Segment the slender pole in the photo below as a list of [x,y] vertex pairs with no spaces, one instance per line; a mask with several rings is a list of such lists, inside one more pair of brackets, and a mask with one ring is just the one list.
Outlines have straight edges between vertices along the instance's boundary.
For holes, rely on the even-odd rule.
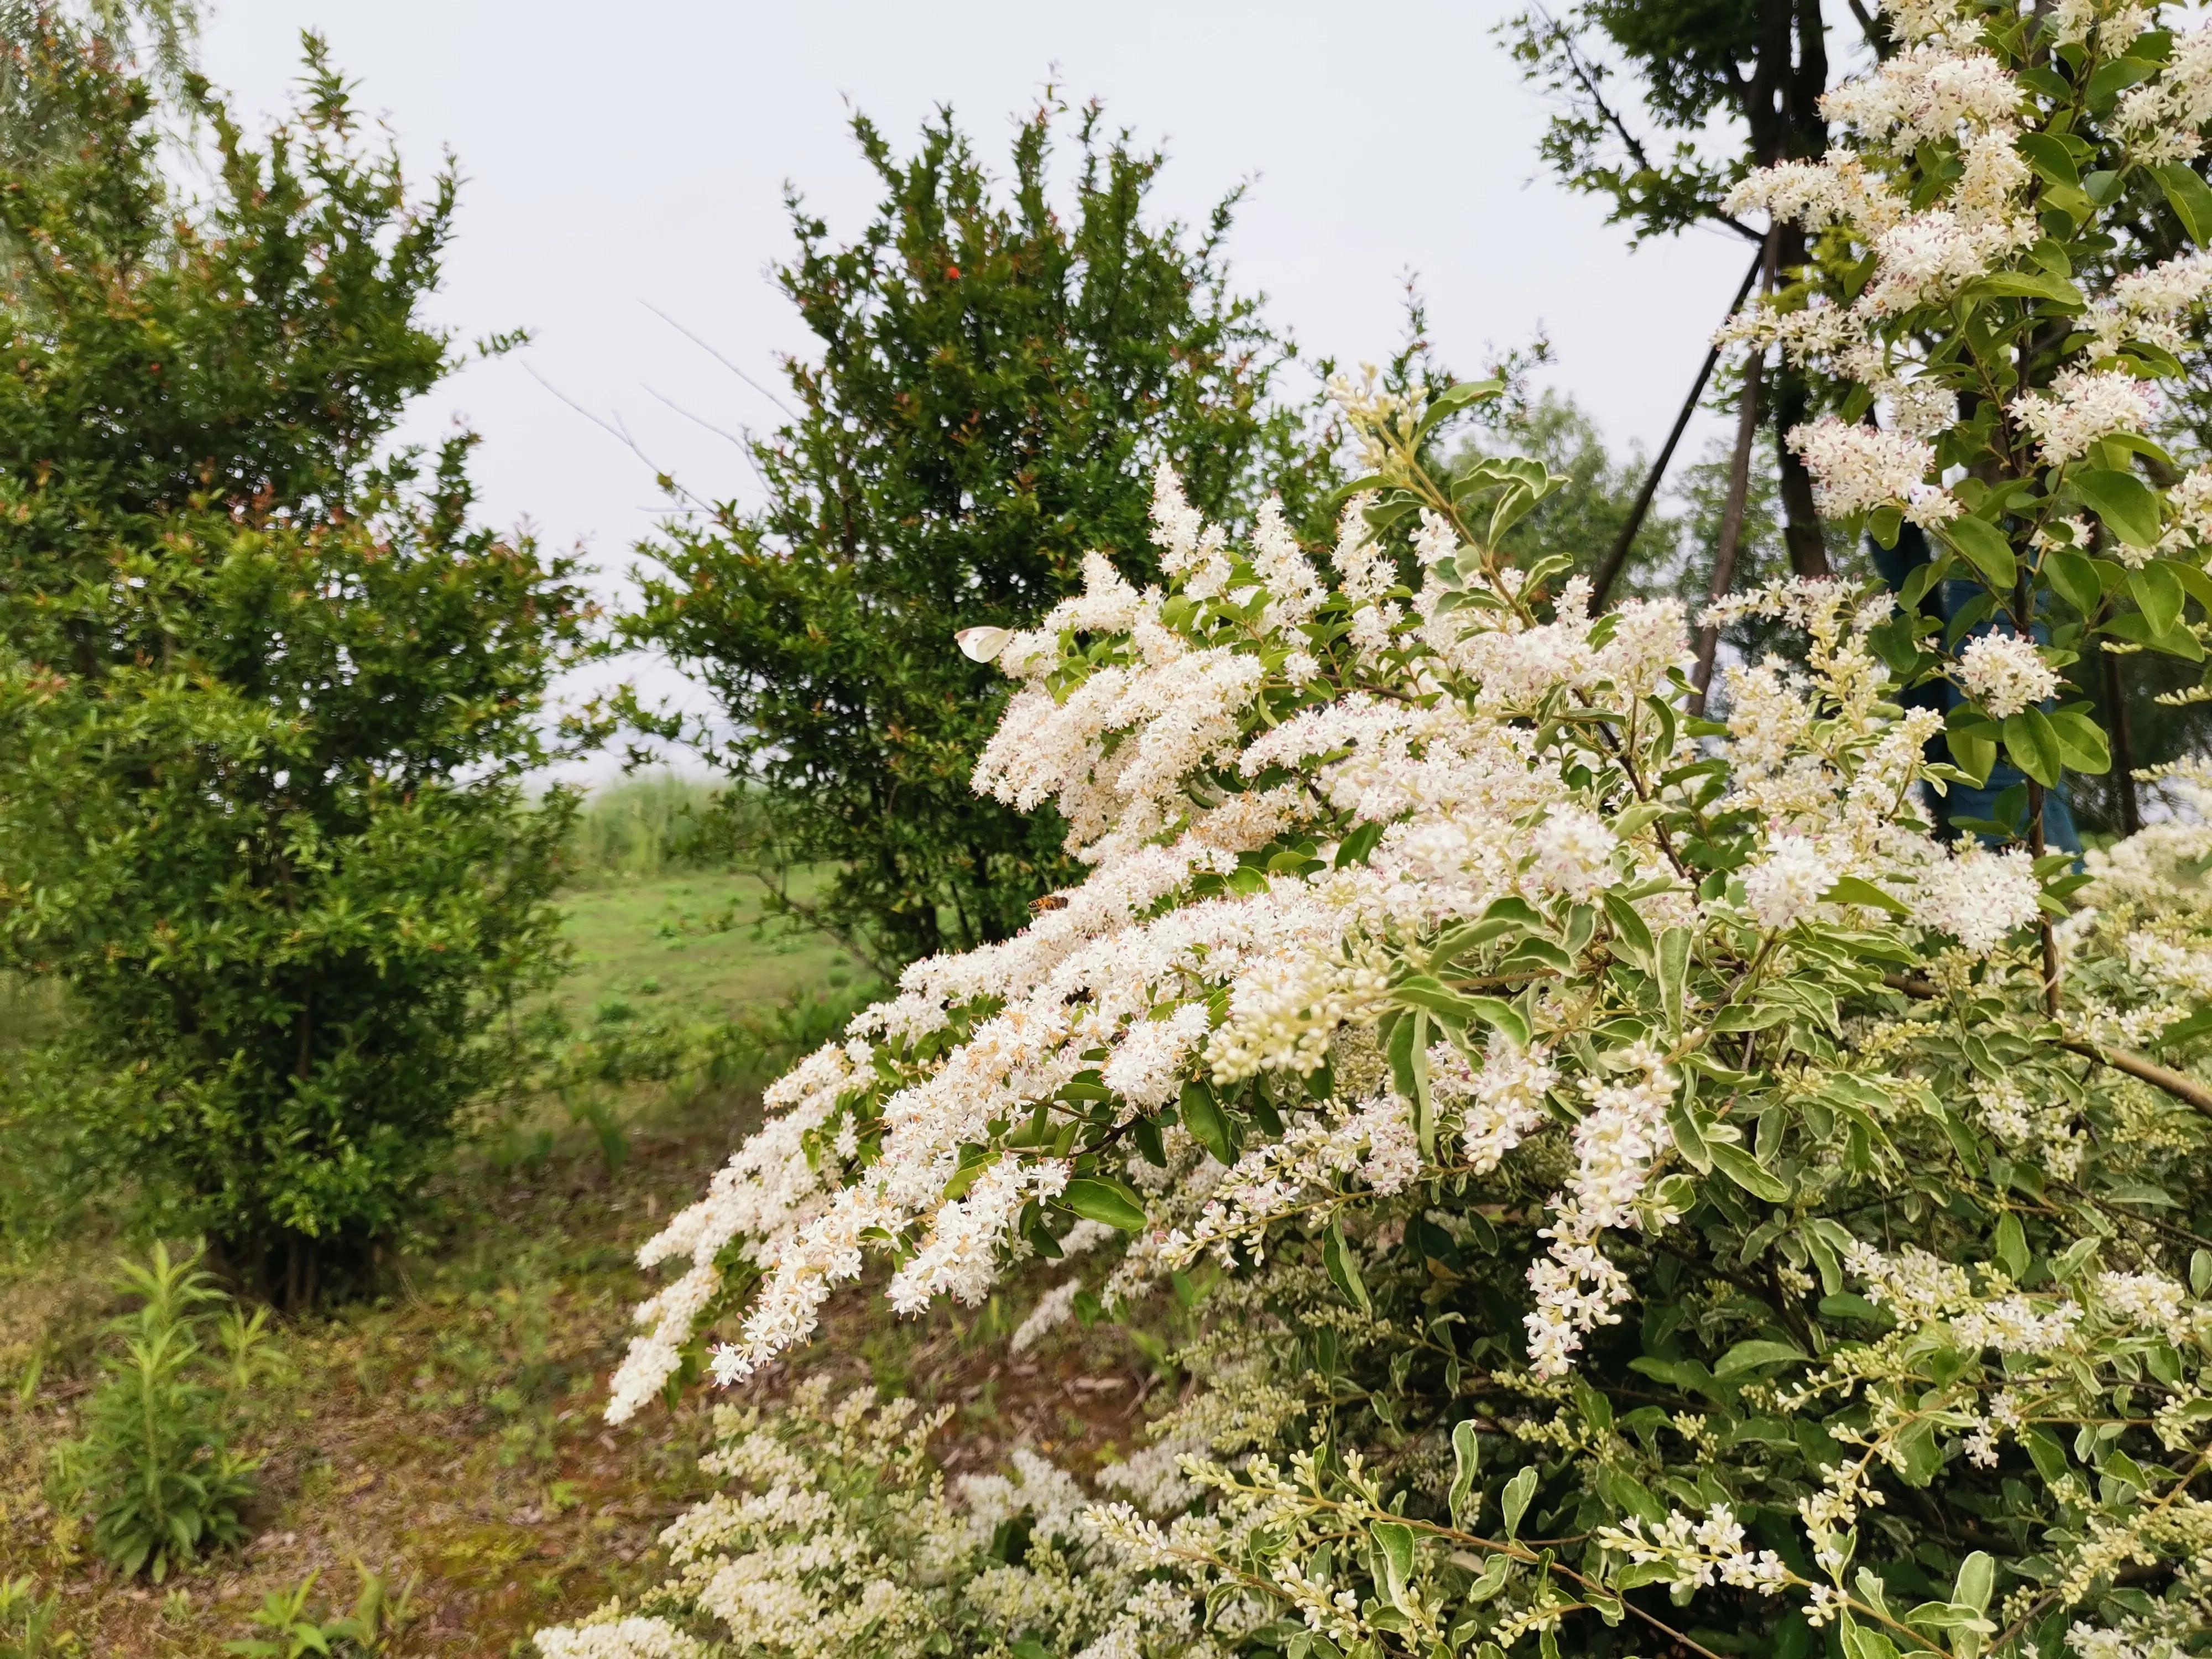
[[[1626,520],[1595,579],[1591,605],[1593,611],[1601,610],[1620,576],[1678,444],[1700,401],[1718,359],[1719,348],[1717,343],[1710,349],[1671,430],[1646,476]],[[1763,267],[1764,246],[1747,272],[1731,303],[1723,323],[1739,311]]]
[[[1709,595],[1712,603],[1722,601],[1731,590],[1747,508],[1751,459],[1758,428],[1759,393],[1764,366],[1763,351],[1747,359],[1739,410],[1738,428]],[[1708,623],[1700,629],[1690,707],[1692,714],[1703,714],[1713,672],[1718,638],[1718,626]]]
[[2133,836],[2142,827],[2134,773],[2135,763],[2120,657],[2108,650],[2101,652],[2104,684],[2120,829],[2124,835]]

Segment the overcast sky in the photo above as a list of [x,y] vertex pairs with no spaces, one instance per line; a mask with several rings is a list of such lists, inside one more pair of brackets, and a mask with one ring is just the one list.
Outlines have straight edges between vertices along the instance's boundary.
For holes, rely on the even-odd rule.
[[620,569],[662,507],[648,466],[549,391],[627,426],[644,452],[704,497],[746,496],[751,483],[738,451],[673,407],[725,429],[772,422],[775,407],[647,308],[658,307],[770,386],[777,354],[807,343],[766,271],[791,246],[780,196],[788,180],[842,233],[863,224],[873,189],[844,123],[855,107],[902,139],[939,103],[951,104],[988,155],[1004,155],[1012,114],[1032,108],[1048,80],[1170,150],[1160,204],[1188,219],[1240,179],[1253,183],[1231,246],[1236,274],[1307,347],[1352,362],[1386,356],[1400,337],[1402,276],[1418,276],[1444,361],[1472,372],[1485,351],[1548,333],[1557,357],[1543,380],[1574,394],[1617,442],[1662,437],[1746,261],[1734,238],[1695,233],[1631,251],[1595,200],[1571,196],[1540,171],[1535,149],[1547,112],[1492,33],[1510,0],[1367,9],[1288,0],[874,3],[644,1],[624,7],[509,0],[218,0],[203,52],[207,71],[251,122],[278,111],[298,75],[300,30],[324,33],[365,111],[381,115],[424,175],[449,147],[465,179],[439,318],[468,336],[523,326],[535,343],[511,358],[473,366],[433,396],[414,425],[425,436],[461,416],[484,435],[477,470],[487,512]]

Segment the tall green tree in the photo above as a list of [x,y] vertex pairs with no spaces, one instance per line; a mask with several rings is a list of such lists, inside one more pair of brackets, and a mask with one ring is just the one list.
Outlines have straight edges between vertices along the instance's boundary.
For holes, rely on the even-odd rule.
[[[798,255],[776,273],[817,348],[785,364],[796,413],[750,447],[768,501],[672,523],[655,544],[630,640],[659,647],[713,690],[723,722],[708,752],[747,793],[745,859],[769,877],[790,909],[843,937],[881,965],[1002,937],[1020,927],[1034,898],[1071,878],[1057,820],[1024,818],[974,793],[969,776],[1004,697],[1002,679],[954,647],[963,626],[1027,623],[1078,586],[1084,553],[1103,550],[1134,580],[1152,574],[1146,526],[1155,467],[1172,461],[1195,504],[1214,517],[1249,516],[1267,479],[1280,485],[1294,521],[1307,516],[1335,477],[1302,410],[1273,396],[1288,349],[1262,322],[1257,300],[1231,289],[1221,252],[1237,198],[1232,192],[1197,232],[1152,213],[1147,200],[1164,158],[1106,130],[1094,105],[1073,122],[1073,173],[1059,196],[1050,167],[1062,112],[1042,108],[1018,127],[1006,179],[996,185],[947,111],[904,157],[863,117],[852,128],[884,194],[866,228],[848,242],[790,197]],[[824,865],[836,874],[804,900],[779,873]]]
[[500,1011],[544,977],[558,951],[551,890],[567,808],[527,811],[520,780],[546,756],[542,702],[549,680],[581,647],[588,617],[568,564],[472,526],[464,438],[429,459],[386,444],[404,406],[455,366],[453,343],[422,319],[453,221],[453,176],[412,197],[393,155],[362,146],[344,88],[312,40],[305,92],[287,125],[255,144],[196,82],[195,111],[212,143],[208,199],[188,204],[165,183],[156,100],[97,42],[49,17],[24,63],[83,141],[39,167],[0,175],[0,236],[14,257],[0,298],[0,965],[64,986],[69,1015],[32,1070],[33,1096],[66,1123],[90,1172],[136,1185],[165,1221],[208,1231],[238,1277],[293,1300],[398,1226],[493,1068]]

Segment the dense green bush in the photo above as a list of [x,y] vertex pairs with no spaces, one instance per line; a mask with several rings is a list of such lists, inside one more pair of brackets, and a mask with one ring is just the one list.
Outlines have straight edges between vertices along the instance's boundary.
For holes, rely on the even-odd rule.
[[36,43],[30,66],[76,113],[88,140],[62,160],[0,178],[0,237],[16,256],[0,299],[0,963],[65,989],[69,1018],[25,1072],[49,1119],[68,1124],[74,1157],[112,1188],[136,1187],[169,1229],[207,1232],[228,1271],[271,1296],[312,1300],[325,1267],[348,1267],[400,1224],[469,1102],[498,1071],[501,1012],[544,983],[558,951],[553,893],[570,803],[561,794],[530,811],[518,781],[547,756],[542,694],[581,641],[586,604],[567,563],[471,526],[464,439],[435,458],[376,457],[404,404],[453,367],[450,343],[421,319],[451,222],[453,178],[412,201],[393,157],[363,149],[343,87],[311,42],[309,88],[290,124],[257,147],[210,98],[196,106],[214,142],[209,198],[188,204],[170,188],[147,89],[64,31]]
[[988,672],[947,647],[959,625],[1028,622],[1076,586],[1084,554],[1105,550],[1139,578],[1149,566],[1144,521],[1152,465],[1172,458],[1206,511],[1242,519],[1255,507],[1262,479],[1278,482],[1296,514],[1334,481],[1298,411],[1272,399],[1285,349],[1229,283],[1221,257],[1233,196],[1196,235],[1148,210],[1162,158],[1108,134],[1095,107],[1075,125],[1072,211],[1055,204],[1054,111],[1020,125],[1002,191],[946,114],[903,160],[865,118],[854,129],[884,198],[864,231],[845,244],[793,198],[799,255],[777,274],[819,349],[787,364],[795,414],[751,448],[769,504],[674,522],[656,544],[629,638],[660,648],[714,692],[721,717],[702,751],[732,777],[763,787],[731,797],[747,817],[729,839],[744,864],[769,875],[817,865],[839,872],[818,898],[782,900],[880,966],[1007,935],[1068,872],[1050,816],[1026,819],[973,793],[968,775],[1003,698]]

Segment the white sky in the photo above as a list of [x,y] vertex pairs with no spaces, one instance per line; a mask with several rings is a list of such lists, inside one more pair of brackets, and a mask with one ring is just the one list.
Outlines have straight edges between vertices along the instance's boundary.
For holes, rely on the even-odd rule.
[[216,0],[203,59],[250,124],[278,109],[298,71],[298,31],[323,32],[365,112],[385,116],[420,174],[450,146],[465,179],[439,315],[466,336],[526,326],[535,343],[516,356],[471,367],[430,398],[410,429],[428,437],[459,416],[483,434],[477,470],[488,516],[586,550],[612,574],[662,509],[648,467],[532,379],[627,425],[646,453],[708,498],[752,491],[742,456],[654,395],[726,428],[771,423],[775,409],[647,308],[658,306],[771,386],[775,354],[808,343],[766,270],[791,248],[780,192],[793,180],[839,233],[863,224],[874,185],[844,126],[849,100],[902,143],[937,104],[950,102],[987,156],[1004,156],[1012,113],[1030,108],[1047,79],[1170,151],[1159,204],[1190,219],[1241,178],[1255,181],[1230,246],[1236,274],[1308,348],[1352,362],[1385,356],[1400,339],[1401,276],[1418,274],[1444,362],[1468,374],[1498,346],[1549,332],[1557,362],[1541,381],[1573,392],[1616,442],[1662,439],[1747,259],[1735,238],[1695,233],[1630,252],[1595,199],[1570,196],[1540,170],[1535,148],[1546,112],[1491,31],[1510,0],[1364,9],[1286,1],[1060,3],[646,1],[626,7],[508,0]]

